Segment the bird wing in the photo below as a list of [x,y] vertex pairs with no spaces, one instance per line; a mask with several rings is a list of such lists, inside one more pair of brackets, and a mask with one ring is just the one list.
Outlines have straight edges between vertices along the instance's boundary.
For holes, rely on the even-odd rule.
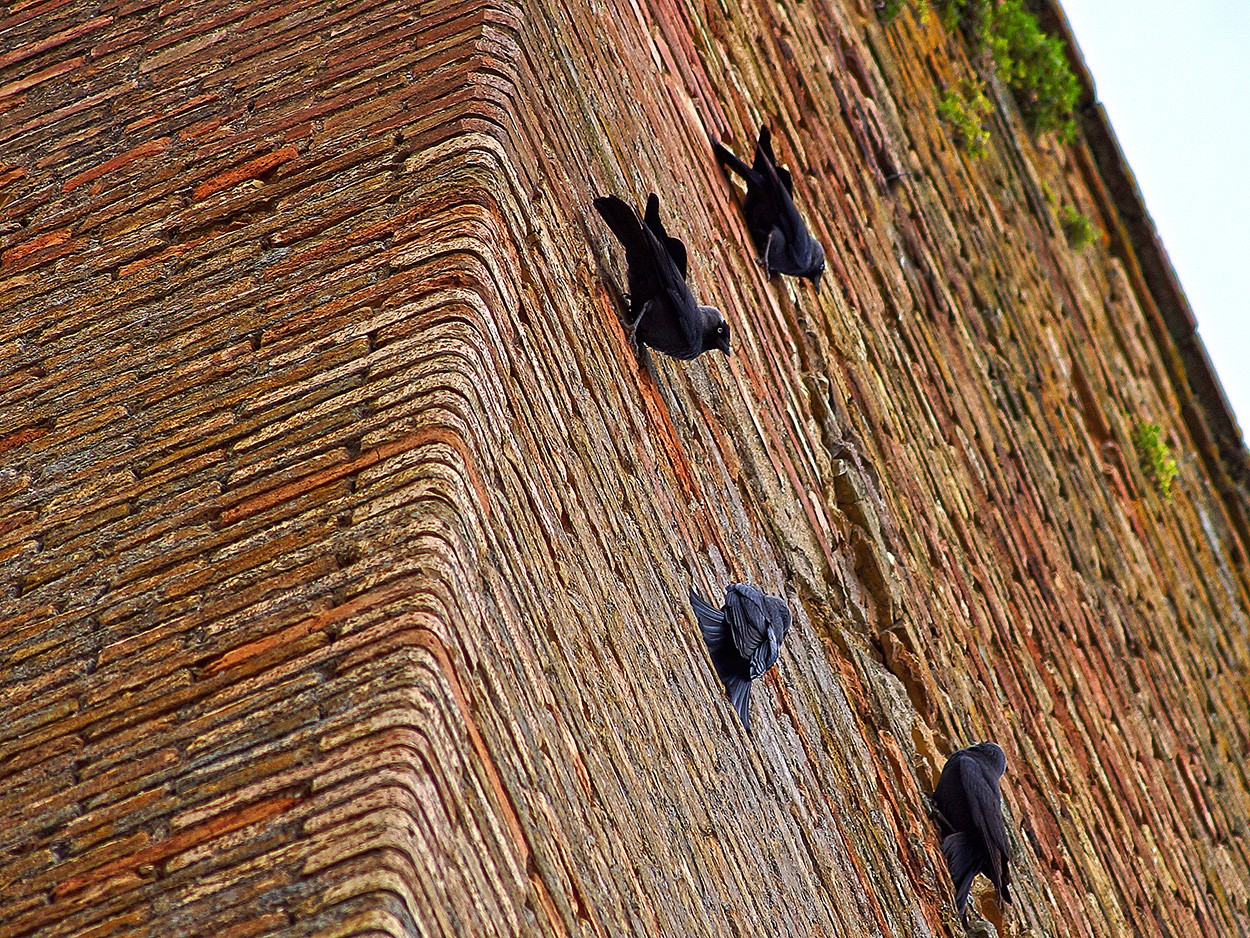
[[754,659],[761,646],[767,651],[768,629],[768,614],[764,602],[766,597],[758,588],[744,584],[732,584],[727,588],[725,606],[726,618],[730,625],[734,644],[741,656],[753,662],[752,669],[754,673]]
[[782,599],[770,596],[765,598],[765,603],[770,613],[770,619],[777,624],[777,637],[778,643],[782,642],[792,626],[792,615],[787,603]]
[[762,172],[766,167],[775,165],[775,158],[771,145],[771,133],[769,128],[766,124],[761,126],[758,137],[753,168],[758,172]]
[[770,596],[763,596],[763,603],[765,639],[755,650],[751,656],[750,673],[752,679],[758,679],[777,662],[782,644],[791,624],[791,614],[785,602]]
[[769,129],[766,125],[761,127],[755,155],[754,171],[768,180],[778,182],[783,186],[786,192],[792,196],[793,192],[793,184],[790,172],[778,164],[771,146],[771,135]]
[[647,228],[652,231],[671,257],[679,271],[683,280],[687,277],[687,253],[684,244],[681,240],[668,235],[660,219],[658,207],[658,197],[653,193],[649,195],[646,207],[645,222]]
[[654,262],[651,266],[655,274],[654,292],[666,300],[662,309],[658,303],[640,324],[640,333],[649,344],[681,359],[694,358],[704,350],[703,339],[704,318],[685,278],[686,251],[681,241],[668,236],[659,218],[657,197],[653,194],[648,199],[646,214],[647,223],[643,230],[644,237],[649,241]]
[[789,195],[793,196],[793,183],[791,173],[784,167],[775,165],[774,168],[781,182]]
[[991,866],[990,875],[999,893],[1005,897],[1009,878],[1007,867],[1008,846],[997,781],[990,776],[982,765],[972,758],[966,758],[959,761],[960,780],[966,795],[967,805],[972,826],[985,845]]

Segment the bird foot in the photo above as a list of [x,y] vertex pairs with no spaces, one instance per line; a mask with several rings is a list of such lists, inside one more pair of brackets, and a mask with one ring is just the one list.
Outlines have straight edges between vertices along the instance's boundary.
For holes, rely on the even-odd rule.
[[922,795],[922,801],[931,820],[938,825],[944,837],[954,832],[954,828],[937,807],[936,803],[933,799],[926,795]]
[[637,338],[637,331],[644,314],[640,313],[635,319],[628,323],[628,335],[630,343],[636,347],[639,345]]

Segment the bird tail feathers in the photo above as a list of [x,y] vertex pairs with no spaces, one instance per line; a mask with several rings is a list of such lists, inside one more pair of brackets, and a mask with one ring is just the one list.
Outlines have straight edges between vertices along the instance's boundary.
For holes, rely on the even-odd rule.
[[744,180],[749,180],[754,172],[738,157],[718,142],[713,142],[713,149],[719,163],[736,174]]
[[639,245],[643,238],[642,224],[633,208],[617,196],[604,196],[594,199],[593,204],[596,210],[617,238],[628,250]]
[[961,832],[949,835],[942,841],[941,848],[956,890],[956,905],[962,913],[967,905],[973,881],[980,870],[983,861],[982,852],[970,839],[966,833]]
[[[751,681],[736,674],[725,675],[717,665],[718,671],[726,687],[727,693],[731,702],[738,714],[746,731],[750,732],[749,704],[751,687]],[[717,656],[713,655],[714,666]]]

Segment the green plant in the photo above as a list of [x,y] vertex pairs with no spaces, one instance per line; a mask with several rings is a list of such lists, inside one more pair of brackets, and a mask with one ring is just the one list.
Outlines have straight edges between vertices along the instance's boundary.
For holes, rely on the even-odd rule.
[[954,128],[958,145],[969,157],[980,158],[987,153],[990,134],[983,124],[993,107],[984,92],[984,85],[978,80],[966,80],[947,91],[938,106],[938,114]]
[[889,22],[898,16],[903,7],[905,0],[884,0],[876,5],[876,11],[879,18],[885,22]]
[[1036,16],[1024,8],[1021,0],[1002,0],[990,7],[983,29],[983,38],[993,57],[998,74],[1012,90],[1031,129],[1036,133],[1053,131],[1063,140],[1071,140],[1075,134],[1075,125],[1071,115],[1080,95],[1080,86],[1068,62],[1063,41],[1041,31]]
[[[975,50],[989,49],[997,74],[1011,89],[1031,130],[1035,133],[1055,132],[1062,141],[1070,141],[1075,135],[1075,124],[1072,115],[1080,96],[1080,85],[1068,62],[1063,41],[1042,31],[1036,16],[1024,7],[1024,0],[936,0],[943,27],[948,31],[961,30]],[[886,21],[896,17],[908,0],[882,0],[877,13]],[[926,10],[928,0],[912,0]]]
[[948,31],[953,31],[958,28],[979,43],[984,22],[988,0],[942,0],[940,7],[942,25]]
[[1059,212],[1059,223],[1070,246],[1076,250],[1080,250],[1096,241],[1096,230],[1089,218],[1075,209],[1071,206],[1064,206]]
[[1178,472],[1177,464],[1171,455],[1169,448],[1160,439],[1161,429],[1159,425],[1143,421],[1137,424],[1133,432],[1132,437],[1142,471],[1152,482],[1165,501],[1171,502],[1171,485]]
[[[896,18],[906,4],[907,0],[879,0],[876,6],[878,18],[885,22],[889,22]],[[929,11],[929,0],[914,0],[918,17],[922,22],[927,18]]]

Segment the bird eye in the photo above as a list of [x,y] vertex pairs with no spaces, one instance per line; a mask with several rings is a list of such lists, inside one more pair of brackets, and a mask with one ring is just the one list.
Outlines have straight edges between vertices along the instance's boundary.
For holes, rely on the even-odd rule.
[[723,324],[722,326],[718,327],[718,332],[721,336],[726,334],[726,328]]

